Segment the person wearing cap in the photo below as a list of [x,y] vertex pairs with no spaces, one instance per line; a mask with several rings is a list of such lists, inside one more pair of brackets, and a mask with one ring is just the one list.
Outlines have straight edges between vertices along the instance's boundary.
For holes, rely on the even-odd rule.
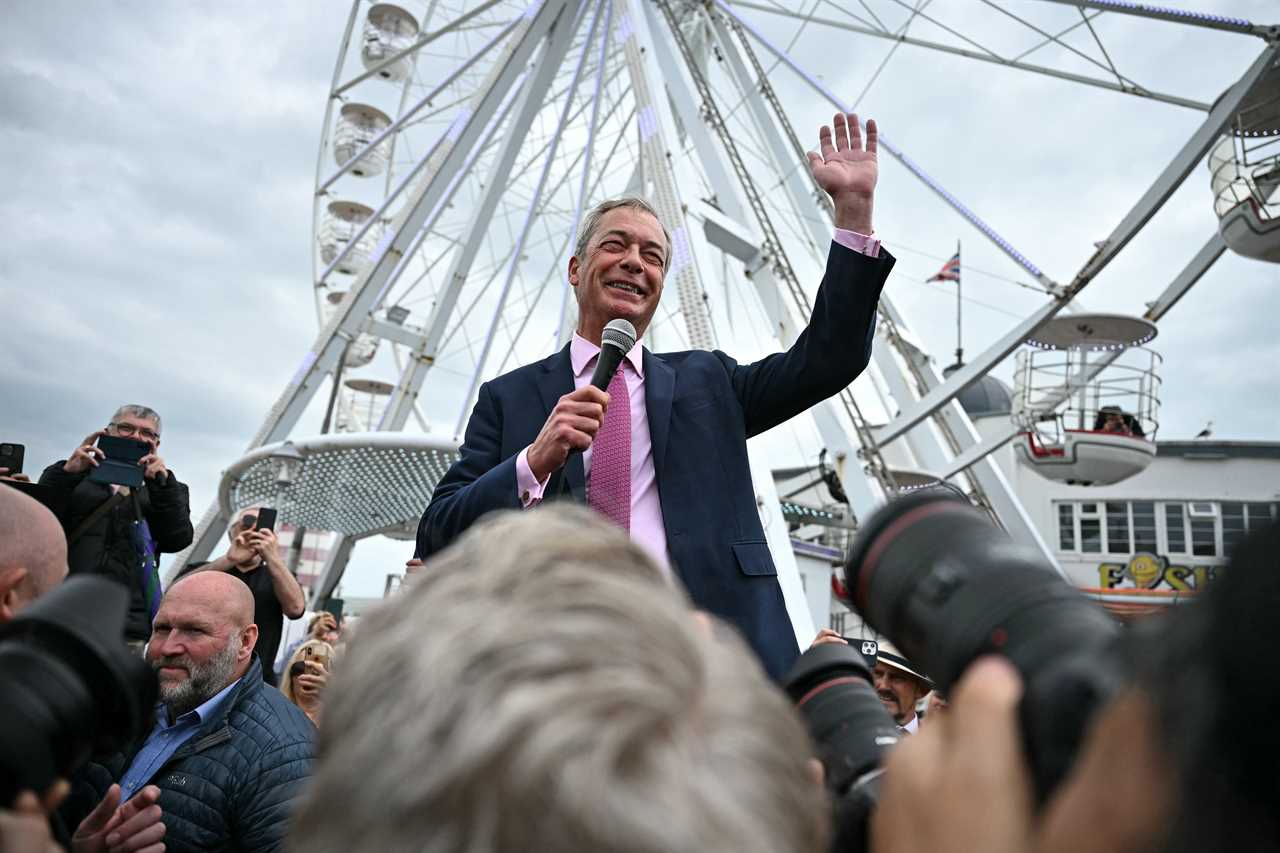
[[920,720],[916,713],[916,704],[932,690],[932,684],[928,677],[919,671],[890,644],[881,639],[873,672],[875,691],[895,721],[906,733],[913,734],[918,731]]

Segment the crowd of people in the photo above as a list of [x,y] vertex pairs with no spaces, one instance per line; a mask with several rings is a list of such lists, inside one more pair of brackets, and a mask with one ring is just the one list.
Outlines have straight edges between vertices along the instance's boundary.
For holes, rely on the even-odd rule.
[[[636,198],[607,201],[588,213],[567,271],[579,308],[578,334],[561,352],[483,384],[460,451],[424,511],[402,589],[363,618],[355,638],[334,614],[313,613],[304,637],[280,652],[285,622],[305,616],[306,596],[282,555],[265,506],[234,512],[223,553],[161,585],[159,557],[193,542],[188,490],[161,457],[161,415],[146,406],[126,405],[34,482],[0,469],[0,618],[10,623],[71,574],[104,575],[130,591],[123,641],[149,663],[159,688],[154,723],[125,749],[92,757],[46,791],[24,791],[0,811],[3,850],[120,853],[200,850],[277,851],[561,851],[822,853],[834,837],[830,762],[779,685],[800,654],[751,486],[745,441],[840,391],[868,364],[878,295],[894,262],[871,226],[878,130],[867,121],[865,144],[856,116],[837,115],[808,161],[814,180],[832,197],[835,230],[811,320],[790,349],[743,366],[722,352],[651,353],[633,340],[630,352],[601,334],[620,319],[642,338],[673,261],[672,237],[652,207]],[[1274,850],[1280,843],[1272,751],[1175,749],[1170,733],[1208,744],[1221,726],[1258,724],[1243,705],[1240,720],[1207,713],[1200,729],[1169,716],[1168,686],[1136,683],[1100,710],[1068,778],[1046,801],[1033,787],[1018,718],[1023,676],[1002,658],[978,658],[942,698],[927,674],[882,639],[869,682],[893,722],[872,752],[891,745],[866,839],[874,853],[1177,849],[1189,837],[1202,849],[1218,847],[1205,825],[1187,826],[1187,805],[1202,784],[1215,808],[1207,826],[1237,846]],[[1258,603],[1280,604],[1280,575],[1230,571],[1194,616],[1211,624],[1196,637],[1239,636],[1242,624],[1276,640]],[[1189,691],[1266,702],[1275,692],[1261,667],[1250,673],[1239,650],[1207,643],[1184,658],[1220,662]],[[1274,564],[1280,536],[1272,530],[1253,559]],[[823,630],[814,645],[851,641]]]

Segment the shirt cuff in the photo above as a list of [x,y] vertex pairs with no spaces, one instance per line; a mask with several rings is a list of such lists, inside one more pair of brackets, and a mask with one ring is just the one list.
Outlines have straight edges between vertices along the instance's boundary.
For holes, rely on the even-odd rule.
[[517,493],[524,509],[530,508],[538,504],[543,497],[545,489],[550,479],[550,475],[542,482],[538,481],[532,471],[527,459],[528,446],[518,454],[516,461]]
[[834,229],[833,241],[855,252],[874,258],[879,258],[881,243],[880,239],[873,235],[865,235],[858,232],[838,227]]

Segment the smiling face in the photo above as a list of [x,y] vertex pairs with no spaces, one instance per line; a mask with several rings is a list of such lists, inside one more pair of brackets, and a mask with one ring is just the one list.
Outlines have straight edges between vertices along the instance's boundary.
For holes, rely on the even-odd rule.
[[609,321],[620,318],[630,321],[642,337],[657,307],[661,295],[669,251],[661,225],[655,217],[645,211],[621,207],[610,210],[601,217],[599,224],[587,241],[582,257],[574,256],[569,263],[569,282],[574,288],[579,307],[578,334],[599,345],[602,330]]
[[886,665],[882,662],[877,662],[874,671],[874,684],[877,694],[888,711],[899,725],[907,725],[915,716],[915,705],[928,689],[913,677],[895,668]]

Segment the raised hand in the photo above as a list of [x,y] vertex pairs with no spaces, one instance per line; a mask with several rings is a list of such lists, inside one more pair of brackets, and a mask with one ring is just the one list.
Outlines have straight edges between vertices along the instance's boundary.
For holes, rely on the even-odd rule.
[[94,467],[98,467],[100,459],[105,458],[105,453],[94,445],[98,438],[107,434],[106,429],[93,432],[84,439],[63,465],[63,470],[70,474],[83,473]]
[[867,120],[865,149],[857,114],[836,114],[833,121],[834,129],[823,125],[819,133],[819,152],[808,152],[807,156],[814,179],[831,197],[835,208],[835,223],[838,227],[869,235],[873,232],[872,219],[874,192],[878,178],[878,129],[874,120]]
[[162,458],[153,451],[139,459],[138,465],[144,468],[144,476],[146,479],[153,480],[159,477],[161,481],[167,480],[169,473]]
[[280,560],[277,536],[272,529],[257,529],[247,532],[247,543],[254,553],[266,561]]
[[255,559],[258,555],[252,544],[250,536],[251,531],[243,531],[234,537],[232,544],[227,553],[226,557],[233,565],[242,566]]

